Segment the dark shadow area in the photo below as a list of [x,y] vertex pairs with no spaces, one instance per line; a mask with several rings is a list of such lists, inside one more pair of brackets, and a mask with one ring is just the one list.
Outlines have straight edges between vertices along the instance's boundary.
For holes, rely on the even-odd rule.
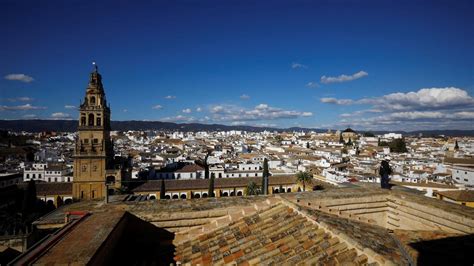
[[122,220],[97,252],[89,263],[91,265],[169,265],[174,262],[174,258],[175,247],[172,243],[174,237],[173,233],[157,227],[127,212]]
[[472,266],[474,263],[474,234],[456,237],[450,237],[436,240],[424,241],[409,244],[409,246],[418,252],[417,265],[468,265]]

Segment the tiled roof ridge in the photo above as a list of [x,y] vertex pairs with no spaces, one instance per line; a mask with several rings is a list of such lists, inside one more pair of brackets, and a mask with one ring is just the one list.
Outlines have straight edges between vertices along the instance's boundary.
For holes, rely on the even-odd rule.
[[312,217],[306,212],[304,208],[284,198],[283,197],[281,203],[287,206],[304,217],[309,221],[315,224],[333,237],[337,238],[347,244],[348,249],[352,248],[356,250],[358,255],[366,255],[368,258],[368,263],[374,263],[390,265],[396,265],[396,263],[391,261],[387,261],[383,259],[380,255],[373,250],[368,248],[361,249],[354,240],[343,232],[335,232],[329,228],[329,227],[326,223],[322,221],[318,221]]

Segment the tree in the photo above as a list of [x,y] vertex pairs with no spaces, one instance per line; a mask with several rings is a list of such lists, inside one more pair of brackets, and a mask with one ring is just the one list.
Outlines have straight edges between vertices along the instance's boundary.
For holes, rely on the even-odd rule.
[[454,149],[457,150],[459,150],[459,147],[458,142],[456,139]]
[[297,182],[303,185],[303,191],[306,191],[305,187],[307,186],[305,185],[310,183],[312,179],[312,175],[310,173],[306,172],[303,172],[301,171],[296,174],[296,178]]
[[310,149],[310,143],[308,141],[306,144],[306,148],[309,149]]
[[35,182],[32,178],[28,183],[27,189],[24,192],[24,196],[22,210],[23,214],[26,215],[35,211],[36,209],[36,204],[37,200],[36,195],[36,187]]
[[371,132],[364,132],[363,135],[365,137],[375,137],[375,135]]
[[340,134],[339,143],[345,143],[343,138],[342,133]]
[[402,139],[395,139],[387,145],[389,146],[391,151],[393,152],[400,153],[404,153],[408,151],[406,147],[406,144],[404,138],[400,138]]
[[60,206],[64,205],[63,199],[59,196],[57,196],[56,200],[56,204],[57,208],[62,207]]
[[381,141],[379,137],[378,140],[377,146],[381,146]]
[[209,186],[208,193],[209,197],[214,197],[214,184],[215,174],[213,173],[211,173],[211,176],[209,182]]
[[205,179],[209,179],[209,166],[207,160],[208,162],[208,158],[210,154],[209,150],[207,154],[205,157],[204,161],[205,175]]
[[161,179],[160,194],[160,199],[165,199],[166,188],[165,187],[165,182],[164,178]]
[[251,183],[250,181],[245,189],[245,195],[258,195],[259,189],[256,183],[252,181]]
[[268,162],[267,158],[265,158],[263,163],[263,167],[262,184],[262,191],[264,195],[267,195],[268,191],[268,179],[269,173],[268,166]]
[[346,144],[348,146],[352,146],[353,142],[352,144],[352,141],[350,137],[348,141]]

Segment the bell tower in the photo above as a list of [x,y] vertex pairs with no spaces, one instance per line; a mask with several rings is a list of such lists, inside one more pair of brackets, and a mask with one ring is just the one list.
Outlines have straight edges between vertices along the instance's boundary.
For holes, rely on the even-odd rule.
[[75,147],[74,158],[73,196],[75,200],[81,200],[100,199],[106,197],[106,170],[111,168],[113,157],[113,145],[110,138],[110,108],[107,104],[101,76],[98,71],[98,66],[94,63],[94,68],[90,76],[84,99],[79,108],[78,134]]

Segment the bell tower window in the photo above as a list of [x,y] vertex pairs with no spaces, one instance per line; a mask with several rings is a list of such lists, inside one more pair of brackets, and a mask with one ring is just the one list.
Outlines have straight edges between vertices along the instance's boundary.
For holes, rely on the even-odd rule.
[[101,126],[101,118],[99,117],[97,117],[96,125],[99,126]]
[[96,101],[96,99],[93,95],[90,99],[90,103],[91,105],[95,105]]
[[88,121],[88,126],[93,126],[94,124],[94,114],[89,114]]
[[81,126],[85,126],[86,124],[86,117],[85,116],[81,116]]

